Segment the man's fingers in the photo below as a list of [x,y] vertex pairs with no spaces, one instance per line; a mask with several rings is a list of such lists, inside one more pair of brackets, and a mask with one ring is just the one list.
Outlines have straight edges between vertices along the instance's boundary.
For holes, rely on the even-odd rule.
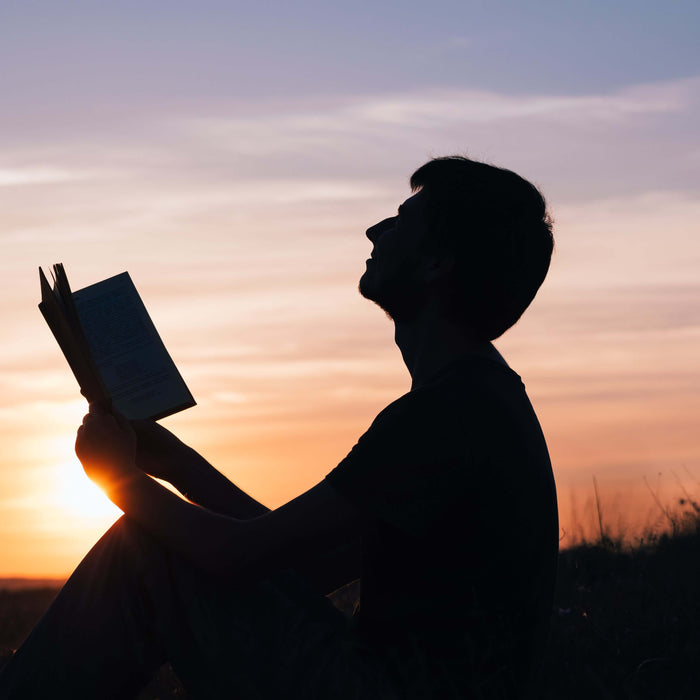
[[124,417],[124,415],[112,408],[111,414],[115,419],[118,425],[124,430],[130,433],[135,431],[130,421]]
[[84,417],[82,423],[84,425],[92,425],[99,422],[103,423],[107,422],[116,424],[119,428],[128,433],[132,433],[133,429],[129,421],[121,413],[107,411],[104,407],[99,404],[91,403],[89,411]]
[[90,412],[83,417],[82,425],[81,427],[90,429],[94,431],[95,427],[98,430],[106,428],[110,423],[116,427],[116,422],[113,416],[107,414]]

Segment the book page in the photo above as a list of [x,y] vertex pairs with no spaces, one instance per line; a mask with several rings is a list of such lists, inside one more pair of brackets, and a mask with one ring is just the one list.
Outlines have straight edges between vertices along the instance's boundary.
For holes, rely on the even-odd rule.
[[79,320],[95,363],[115,409],[129,419],[160,418],[194,405],[194,400],[160,338],[128,273],[125,272],[72,293]]
[[[109,405],[109,399],[107,392],[100,379],[99,374],[91,358],[83,336],[75,326],[66,310],[65,305],[57,284],[52,288],[40,267],[40,279],[42,300],[39,306],[40,310],[59,345],[73,373],[77,380],[83,394],[89,401]],[[67,286],[67,280],[62,286]]]

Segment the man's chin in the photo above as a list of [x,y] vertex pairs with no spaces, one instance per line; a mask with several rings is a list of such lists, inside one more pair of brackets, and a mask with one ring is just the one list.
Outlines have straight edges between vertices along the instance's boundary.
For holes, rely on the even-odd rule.
[[386,298],[381,295],[376,295],[373,290],[361,282],[359,286],[359,291],[362,296],[368,300],[376,304],[386,315],[390,320],[395,321],[409,322],[416,318],[418,308],[416,304],[408,303],[408,300],[403,298],[395,299]]
[[375,296],[372,289],[372,286],[368,278],[368,274],[366,271],[361,277],[359,281],[358,288],[359,293],[365,298],[371,301],[376,301]]

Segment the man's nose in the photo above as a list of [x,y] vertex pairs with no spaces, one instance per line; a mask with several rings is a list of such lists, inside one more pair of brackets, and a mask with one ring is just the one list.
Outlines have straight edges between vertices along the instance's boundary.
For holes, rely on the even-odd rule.
[[390,217],[385,219],[374,225],[366,230],[366,235],[369,240],[373,243],[380,237],[383,232],[390,228],[396,218],[397,217]]

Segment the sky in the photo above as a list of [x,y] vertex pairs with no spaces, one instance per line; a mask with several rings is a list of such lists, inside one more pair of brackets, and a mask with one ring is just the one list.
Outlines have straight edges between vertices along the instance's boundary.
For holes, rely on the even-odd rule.
[[604,524],[615,530],[661,525],[680,499],[700,492],[700,198],[700,42],[700,4],[692,0],[673,2],[451,2],[281,2],[151,1],[108,3],[7,0],[0,5],[0,270],[2,279],[0,373],[0,576],[65,576],[120,512],[85,478],[73,452],[75,429],[87,407],[39,311],[38,267],[63,262],[75,289],[128,269],[198,405],[163,422],[243,488],[273,508],[314,485],[343,458],[379,410],[410,388],[388,319],[355,291],[371,247],[363,232],[408,197],[410,172],[433,156],[458,153],[515,170],[542,189],[555,221],[556,248],[550,275],[524,318],[495,343],[525,383],[548,440],[559,491],[562,547],[597,527],[594,478]]

